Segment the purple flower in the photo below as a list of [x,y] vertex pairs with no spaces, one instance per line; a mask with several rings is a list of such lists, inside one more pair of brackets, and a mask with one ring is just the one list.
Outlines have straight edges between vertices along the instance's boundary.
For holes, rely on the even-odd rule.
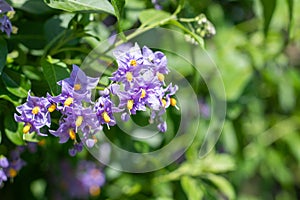
[[18,148],[15,148],[10,154],[9,165],[7,167],[3,168],[3,172],[4,171],[6,176],[12,178],[14,178],[21,169],[22,167],[26,165],[25,161],[20,158],[20,154],[23,151]]
[[111,100],[109,95],[103,95],[105,96],[100,96],[100,97],[96,102],[94,108],[94,110],[96,113],[97,118],[100,124],[106,124],[109,126],[114,126],[116,123],[115,119],[113,115],[113,104]]
[[5,13],[11,11],[13,11],[13,9],[6,1],[2,0],[0,0],[0,14]]
[[9,163],[6,157],[5,157],[1,155],[0,158],[0,166],[1,168],[5,168],[8,167]]
[[2,170],[4,169],[0,169],[0,187],[2,185],[3,181],[7,181],[7,177],[4,171]]
[[76,166],[72,166],[70,162],[65,160],[59,163],[60,174],[57,176],[56,170],[51,177],[51,184],[54,191],[56,195],[53,199],[66,199],[64,198],[73,199],[87,199],[91,196],[98,196],[100,193],[100,188],[104,185],[105,181],[105,177],[100,166],[91,161],[83,160],[79,161]]
[[59,95],[54,97],[48,96],[48,97],[52,103],[53,105],[53,103],[57,105],[57,110],[62,111],[60,112],[64,113],[66,108],[68,107],[73,108],[74,106],[74,104],[80,104],[81,102],[74,98],[73,89],[65,82],[63,82],[61,83],[62,87],[62,91]]
[[67,83],[66,85],[70,86],[73,90],[73,95],[75,99],[82,100],[89,102],[91,101],[91,90],[95,88],[97,85],[99,81],[99,78],[95,78],[89,77],[76,65],[73,65],[73,69],[70,75],[70,78],[67,78],[58,82],[59,86],[63,84],[63,82]]
[[136,43],[136,45],[125,52],[117,54],[113,54],[116,56],[118,65],[118,70],[112,74],[114,76],[110,78],[113,81],[120,82],[124,84],[126,90],[129,89],[132,84],[133,81],[139,76],[139,72],[142,64],[143,62],[143,58],[139,47]]
[[122,92],[119,92],[118,96],[120,100],[119,106],[119,109],[124,110],[124,111],[121,117],[123,121],[127,121],[129,119],[129,115],[133,114],[134,116],[136,113],[136,111],[146,111],[146,106],[140,100],[141,94],[137,93],[134,93],[130,91],[126,92],[120,91]]
[[75,156],[75,155],[83,150],[83,145],[80,141],[79,143],[75,143],[73,148],[69,149],[69,155],[71,156]]
[[[6,33],[9,38],[12,31],[12,25],[9,19],[6,15],[3,15],[0,19],[0,29],[1,31]],[[0,14],[5,13],[11,11],[13,11],[13,9],[8,3],[3,0],[0,0]]]
[[34,97],[30,95],[30,90],[28,93],[27,102],[16,108],[17,112],[22,115],[20,115],[20,116],[16,114],[14,116],[16,121],[19,122],[24,122],[24,126],[23,131],[24,134],[33,132],[34,131],[38,133],[40,135],[46,135],[41,133],[39,129],[43,127],[43,126],[47,126],[50,127],[51,121],[50,114],[48,110],[48,109],[51,105],[49,101],[45,98],[41,97]]
[[155,53],[147,47],[145,45],[142,50],[142,52],[144,60],[144,64],[147,65],[151,66],[151,70],[153,70],[154,74],[157,74],[158,72],[162,74],[167,74],[169,73],[169,69],[167,67],[167,59],[165,55],[161,52],[160,51],[156,51]]
[[104,185],[105,181],[105,177],[101,170],[95,163],[88,161],[81,161],[78,166],[77,171],[77,179],[80,180],[84,188],[88,191],[89,191],[90,195],[94,196],[98,196],[100,193],[100,187],[102,187]]
[[7,16],[5,15],[1,17],[0,20],[0,29],[1,31],[6,33],[9,38],[12,31],[12,26],[11,22]]
[[57,137],[59,137],[59,143],[64,143],[68,141],[70,137],[73,140],[77,139],[76,138],[76,134],[75,129],[76,129],[74,116],[70,115],[60,121],[59,126],[59,127],[56,131],[50,130],[49,131],[51,134]]
[[[165,88],[164,75],[169,73],[169,69],[167,67],[167,58],[162,52],[158,51],[154,52],[144,45],[142,52],[137,44],[135,46],[121,53],[115,54],[119,69],[113,73],[111,80],[122,84],[124,85],[113,84],[109,87],[111,94],[118,96],[119,100],[118,109],[123,112],[120,118],[125,121],[128,120],[131,114],[136,114],[136,111],[145,111],[147,107],[150,109],[151,116],[150,117],[150,124],[157,120],[158,124],[158,129],[163,132],[167,131],[167,126],[162,117],[169,105],[175,106],[177,109],[176,103],[176,99],[172,97],[179,88],[170,84]],[[134,65],[132,65],[132,61],[134,61]]]

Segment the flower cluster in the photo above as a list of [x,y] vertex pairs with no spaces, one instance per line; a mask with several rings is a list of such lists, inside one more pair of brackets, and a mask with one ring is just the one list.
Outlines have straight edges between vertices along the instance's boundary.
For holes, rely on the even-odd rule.
[[[120,111],[122,120],[127,121],[131,115],[135,114],[139,111],[143,111],[150,110],[150,123],[157,122],[158,129],[162,132],[167,131],[167,125],[163,118],[163,114],[170,105],[177,107],[175,98],[173,96],[179,87],[170,84],[166,86],[165,81],[165,75],[169,73],[166,56],[161,52],[153,52],[148,48],[144,46],[141,50],[137,44],[125,52],[115,53],[118,65],[118,70],[113,73],[110,79],[114,82],[98,94],[101,96],[94,102],[91,98],[92,96],[92,91],[98,84],[100,78],[93,78],[86,75],[78,66],[74,65],[70,77],[56,83],[61,87],[61,93],[55,97],[48,94],[44,97],[37,97],[31,96],[29,90],[27,100],[24,104],[17,107],[16,109],[19,114],[15,114],[15,121],[24,123],[23,134],[34,132],[42,136],[48,135],[41,130],[52,129],[51,122],[51,113],[55,111],[59,112],[61,116],[56,130],[48,130],[51,134],[59,138],[59,143],[65,143],[72,139],[74,146],[69,150],[69,154],[73,156],[82,150],[84,143],[87,147],[92,148],[96,141],[95,134],[103,129],[104,125],[108,127],[116,125],[116,121],[113,114]],[[116,96],[120,99],[118,107],[111,99],[112,94]],[[77,134],[81,132],[83,136],[79,141]]]
[[[61,93],[57,96],[52,96],[48,93],[46,97],[34,97],[30,95],[30,91],[28,94],[27,102],[22,105],[17,107],[16,109],[20,115],[15,114],[15,121],[24,123],[23,133],[25,134],[35,132],[39,135],[43,136],[47,135],[40,131],[42,127],[46,127],[50,128],[51,122],[51,118],[50,113],[54,112],[55,110],[60,112],[62,116],[59,122],[59,128],[56,130],[48,130],[51,134],[60,138],[59,143],[65,143],[70,139],[74,141],[74,147],[69,150],[70,155],[74,155],[82,150],[83,146],[82,142],[85,142],[88,147],[92,147],[95,141],[91,136],[97,131],[102,129],[102,126],[100,125],[96,115],[91,106],[84,106],[85,103],[91,103],[91,99],[92,89],[94,89],[98,83],[99,79],[86,76],[84,72],[77,66],[73,64],[73,69],[70,77],[60,81],[58,83],[61,87]],[[76,133],[79,131],[83,132],[83,141],[78,142]]]
[[9,12],[14,11],[12,7],[7,3],[3,0],[0,0],[0,29],[1,31],[6,33],[8,37],[9,35],[10,37],[10,35],[12,31],[12,25],[8,16],[3,13],[5,13]]
[[9,177],[11,179],[12,179],[17,176],[18,173],[24,165],[26,165],[25,161],[21,159],[20,155],[28,148],[28,149],[31,153],[33,149],[36,148],[36,144],[34,143],[28,143],[28,145],[26,146],[20,146],[15,149],[12,151],[10,153],[9,159],[2,155],[0,155],[0,186],[2,186],[4,181],[7,181]]
[[56,176],[58,175],[52,176],[52,184],[54,188],[52,188],[55,195],[52,199],[64,199],[61,197],[67,197],[73,199],[73,198],[80,199],[88,199],[89,195],[95,197],[100,195],[101,189],[105,182],[105,176],[100,166],[95,163],[91,161],[83,160],[78,163],[75,169],[68,161],[64,160],[64,161],[60,163],[59,168],[61,172],[61,176]]
[[118,96],[120,101],[118,107],[122,113],[121,120],[127,121],[132,114],[136,114],[137,111],[146,111],[146,107],[150,109],[150,123],[153,123],[155,120],[158,121],[158,128],[161,132],[165,132],[167,130],[167,126],[162,116],[170,105],[176,106],[176,100],[173,96],[178,89],[177,85],[173,86],[171,82],[167,87],[165,83],[165,75],[169,73],[167,66],[167,58],[161,51],[154,52],[145,46],[141,50],[137,43],[135,46],[124,52],[119,52],[115,55],[117,59],[118,66],[118,70],[113,73],[112,81],[116,82],[110,86],[111,93]]

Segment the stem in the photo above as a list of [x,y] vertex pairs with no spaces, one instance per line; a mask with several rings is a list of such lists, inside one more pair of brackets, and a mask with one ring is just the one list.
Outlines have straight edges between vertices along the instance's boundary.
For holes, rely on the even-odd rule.
[[178,20],[182,22],[187,22],[187,23],[191,22],[195,22],[196,21],[195,18],[179,18]]
[[149,30],[158,26],[160,26],[168,23],[169,21],[177,19],[177,14],[181,11],[182,7],[180,4],[179,4],[177,8],[173,14],[169,17],[159,22],[151,24],[150,26],[143,25],[143,24],[134,32],[126,37],[126,41],[122,40],[119,41],[115,43],[112,47],[108,49],[108,51],[122,44],[127,41],[132,39],[137,36]]
[[96,90],[100,90],[102,91],[106,88],[104,87],[96,86]]

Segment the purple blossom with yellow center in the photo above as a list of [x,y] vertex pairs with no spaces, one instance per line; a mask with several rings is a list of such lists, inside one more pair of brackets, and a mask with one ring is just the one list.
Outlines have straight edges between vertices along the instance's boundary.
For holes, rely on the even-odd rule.
[[93,147],[94,143],[95,143],[95,139],[93,139],[93,135],[98,131],[102,129],[102,126],[98,122],[96,114],[89,106],[85,108],[79,105],[71,109],[66,108],[66,112],[64,114],[65,117],[61,120],[59,124],[59,128],[55,131],[53,130],[49,130],[50,133],[60,139],[59,142],[64,143],[70,139],[74,141],[74,148],[69,150],[70,155],[74,155],[82,150],[82,144],[79,144],[77,140],[77,135],[79,131],[84,135],[81,139],[89,148]]
[[12,178],[11,179],[15,177],[21,169],[22,167],[26,165],[25,161],[20,158],[20,154],[22,153],[22,150],[18,148],[17,148],[10,152],[9,162],[7,158],[2,155],[0,157],[0,186],[4,180],[5,182],[8,178]]
[[102,126],[100,125],[99,124],[98,119],[96,114],[90,107],[84,108],[76,107],[78,108],[73,109],[71,113],[68,115],[72,115],[75,120],[75,131],[77,134],[79,130],[83,134],[82,141],[83,142],[90,148],[94,146],[96,140],[92,136],[98,132],[98,131],[102,130]]
[[22,130],[24,134],[35,132],[39,135],[43,136],[47,135],[40,132],[40,127],[41,129],[44,125],[44,123],[33,119],[29,117],[24,113],[26,112],[22,112],[20,116],[16,114],[14,115],[15,121],[19,122],[23,122],[24,124],[23,128]]
[[65,82],[63,82],[61,83],[62,87],[62,91],[59,95],[54,97],[48,96],[49,100],[50,98],[51,105],[56,104],[57,108],[57,110],[61,111],[63,114],[66,110],[66,108],[71,108],[71,110],[74,106],[74,104],[80,105],[81,103],[82,102],[77,100],[79,99],[75,99],[74,96],[73,89]]
[[143,62],[143,58],[139,47],[137,44],[133,47],[131,48],[126,52],[122,52],[114,55],[117,57],[118,69],[118,70],[113,73],[113,77],[110,78],[112,81],[119,82],[124,84],[126,90],[130,88],[133,82],[139,75],[140,70]]
[[16,109],[19,114],[21,114],[20,116],[16,114],[14,116],[16,121],[19,122],[23,122],[24,124],[23,132],[24,134],[29,133],[34,131],[38,133],[40,135],[45,135],[40,133],[39,129],[43,127],[43,126],[47,126],[50,127],[51,121],[50,114],[48,110],[50,103],[46,98],[42,97],[35,97],[30,95],[30,90],[28,93],[27,101],[23,104],[17,107]]
[[99,78],[93,78],[86,75],[77,65],[73,65],[73,68],[69,78],[67,78],[58,82],[59,85],[63,85],[63,83],[67,83],[65,84],[68,85],[73,89],[73,95],[75,99],[79,100],[83,100],[87,102],[90,102],[91,100],[91,92],[97,85],[99,81]]
[[55,131],[53,130],[49,130],[49,132],[53,135],[57,137],[59,137],[59,143],[66,143],[70,138],[73,140],[77,139],[76,138],[76,134],[75,129],[76,129],[75,120],[74,116],[70,115],[61,120],[59,124],[59,128]]
[[[165,74],[169,74],[169,70],[167,67],[167,58],[162,52],[158,51],[154,52],[146,46],[142,47],[142,52],[137,44],[125,52],[116,55],[117,62],[119,66],[118,70],[113,75],[112,80],[119,83],[122,83],[124,87],[118,84],[112,84],[110,87],[111,93],[118,96],[119,100],[118,108],[123,112],[121,116],[122,120],[127,121],[131,115],[136,114],[136,111],[145,111],[147,107],[150,109],[150,124],[157,120],[158,124],[158,128],[161,132],[165,132],[167,129],[167,125],[162,116],[166,112],[166,108],[172,105],[178,108],[176,105],[176,100],[173,96],[177,90],[178,87],[171,84],[165,87]],[[130,58],[128,55],[134,56],[139,58],[138,66],[134,67],[128,64]]]
[[129,118],[131,114],[136,114],[136,111],[144,111],[147,109],[146,108],[145,104],[141,101],[140,102],[141,93],[136,93],[132,91],[120,91],[120,89],[119,85],[115,84],[112,84],[110,88],[111,92],[119,97],[120,102],[118,106],[118,109],[123,112],[121,116],[121,117],[123,121],[127,121]]
[[101,94],[103,95],[99,97],[94,106],[94,110],[96,113],[97,118],[100,124],[107,124],[108,128],[110,127],[108,126],[114,126],[116,123],[115,119],[113,115],[113,112],[117,112],[112,101],[111,101],[109,93],[109,90],[106,88]]
[[167,59],[165,55],[162,52],[158,51],[153,53],[153,51],[147,47],[145,45],[142,50],[142,52],[144,60],[144,65],[148,66],[151,71],[153,72],[154,76],[157,76],[158,80],[163,83],[165,78],[164,74],[168,74],[169,72],[169,70],[167,66]]

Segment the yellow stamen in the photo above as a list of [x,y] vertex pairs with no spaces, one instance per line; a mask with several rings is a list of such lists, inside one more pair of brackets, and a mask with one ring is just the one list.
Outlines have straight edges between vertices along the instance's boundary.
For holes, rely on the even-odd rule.
[[76,127],[78,127],[82,124],[83,120],[83,116],[78,116],[75,122]]
[[81,84],[77,83],[79,84],[75,84],[74,87],[75,92],[76,91],[81,89]]
[[176,100],[175,98],[170,98],[170,103],[172,106],[176,106],[177,101]]
[[31,127],[31,125],[32,124],[28,123],[23,127],[23,133],[26,134],[30,131]]
[[17,171],[15,169],[11,168],[9,170],[9,177],[13,178],[17,175]]
[[166,107],[167,102],[165,101],[167,100],[163,99],[161,101],[163,105],[163,107]]
[[127,102],[127,106],[128,110],[131,110],[133,108],[134,102],[133,100],[128,100]]
[[72,128],[70,128],[69,131],[69,135],[72,140],[75,140],[76,138],[76,134]]
[[40,110],[39,106],[35,106],[32,110],[32,114],[36,114],[34,115],[38,114],[39,110]]
[[159,81],[163,82],[164,80],[164,75],[158,72],[157,71],[157,76]]
[[125,75],[128,82],[131,82],[133,78],[133,76],[131,72],[127,72],[126,75]]
[[50,107],[48,109],[49,112],[53,112],[56,108],[56,104],[54,104],[50,105]]
[[108,123],[109,123],[111,119],[110,118],[107,112],[104,111],[102,114],[102,116],[105,122]]
[[141,89],[141,94],[140,98],[144,98],[146,95],[146,91],[143,89]]
[[65,100],[64,105],[65,106],[70,106],[73,102],[73,98],[69,97]]
[[99,186],[91,186],[89,189],[89,191],[90,195],[96,197],[94,196],[99,196],[100,195],[100,191],[101,191]]
[[137,65],[136,59],[135,61],[134,59],[130,61],[130,65],[136,67],[134,66],[138,66]]

